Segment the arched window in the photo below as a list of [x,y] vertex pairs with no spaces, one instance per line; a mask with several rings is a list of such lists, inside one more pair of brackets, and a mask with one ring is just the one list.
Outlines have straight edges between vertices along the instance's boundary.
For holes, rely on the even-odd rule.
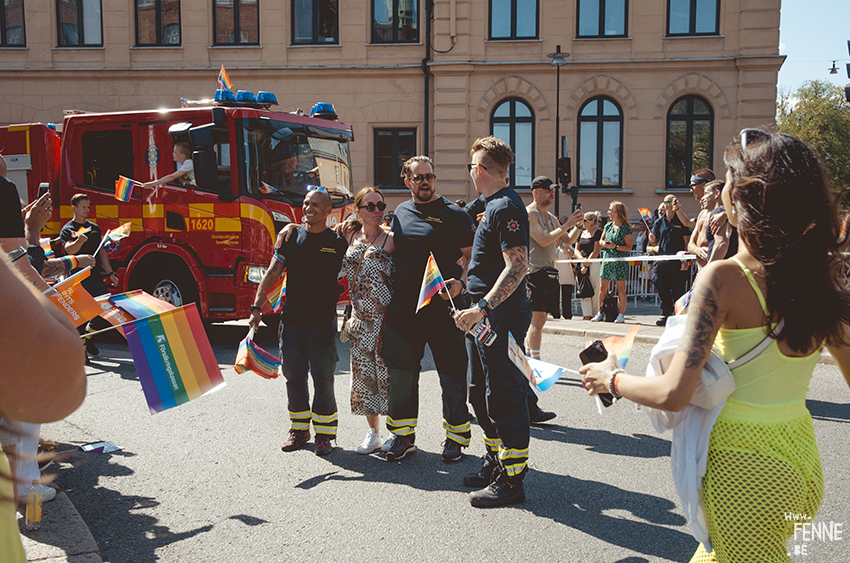
[[518,98],[507,98],[496,106],[491,116],[491,134],[510,145],[515,155],[515,163],[510,167],[509,184],[515,188],[530,188],[531,181],[534,176],[534,114],[530,106]]
[[703,168],[711,168],[713,157],[713,111],[707,100],[695,95],[687,95],[675,101],[668,112],[667,125],[666,188],[684,188],[688,186],[691,172]]
[[623,135],[623,118],[621,109],[615,101],[607,97],[601,96],[586,101],[579,112],[577,157],[578,163],[578,185],[592,187],[621,187]]

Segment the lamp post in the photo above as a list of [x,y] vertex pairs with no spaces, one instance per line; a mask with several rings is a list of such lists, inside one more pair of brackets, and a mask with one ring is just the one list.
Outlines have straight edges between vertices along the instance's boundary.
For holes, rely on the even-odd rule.
[[[555,159],[555,170],[557,170],[560,146],[560,68],[566,64],[566,59],[570,54],[561,52],[561,46],[557,44],[555,53],[546,54],[548,58],[552,59],[550,64],[556,68],[556,112]],[[559,202],[560,188],[556,191],[555,198],[555,215],[559,217]]]

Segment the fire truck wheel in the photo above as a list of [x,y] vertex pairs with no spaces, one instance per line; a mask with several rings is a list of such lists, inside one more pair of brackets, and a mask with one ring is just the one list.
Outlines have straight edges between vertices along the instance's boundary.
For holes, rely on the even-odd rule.
[[180,307],[189,303],[197,301],[197,292],[194,286],[194,282],[191,278],[184,274],[177,273],[176,275],[171,275],[167,278],[156,281],[151,285],[150,292],[154,297],[172,304],[176,307]]

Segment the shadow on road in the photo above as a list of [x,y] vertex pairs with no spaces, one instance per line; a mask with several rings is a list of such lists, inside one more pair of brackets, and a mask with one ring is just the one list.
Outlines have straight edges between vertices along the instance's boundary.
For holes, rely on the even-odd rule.
[[91,532],[105,561],[132,561],[136,563],[154,563],[161,560],[156,554],[158,548],[212,530],[214,526],[208,525],[184,532],[174,533],[164,526],[157,525],[157,519],[139,512],[139,509],[149,508],[160,504],[156,498],[122,494],[103,485],[109,478],[130,476],[134,472],[120,463],[122,458],[135,456],[130,452],[122,451],[109,454],[81,452],[75,444],[61,444],[57,458],[62,466],[58,481],[60,486],[64,480],[74,481],[74,488],[65,491]]
[[807,400],[806,405],[813,419],[834,422],[850,422],[850,405],[827,402],[815,400]]
[[628,457],[650,458],[669,457],[670,453],[671,441],[643,434],[623,435],[605,430],[585,429],[550,424],[543,427],[531,427],[531,436],[536,439],[544,441],[555,441],[586,446],[588,451]]

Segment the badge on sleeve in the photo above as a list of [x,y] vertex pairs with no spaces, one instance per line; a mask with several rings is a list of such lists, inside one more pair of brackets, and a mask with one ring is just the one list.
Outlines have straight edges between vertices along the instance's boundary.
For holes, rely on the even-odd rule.
[[510,220],[507,224],[507,228],[509,232],[514,233],[518,232],[520,230],[520,226],[517,220]]

